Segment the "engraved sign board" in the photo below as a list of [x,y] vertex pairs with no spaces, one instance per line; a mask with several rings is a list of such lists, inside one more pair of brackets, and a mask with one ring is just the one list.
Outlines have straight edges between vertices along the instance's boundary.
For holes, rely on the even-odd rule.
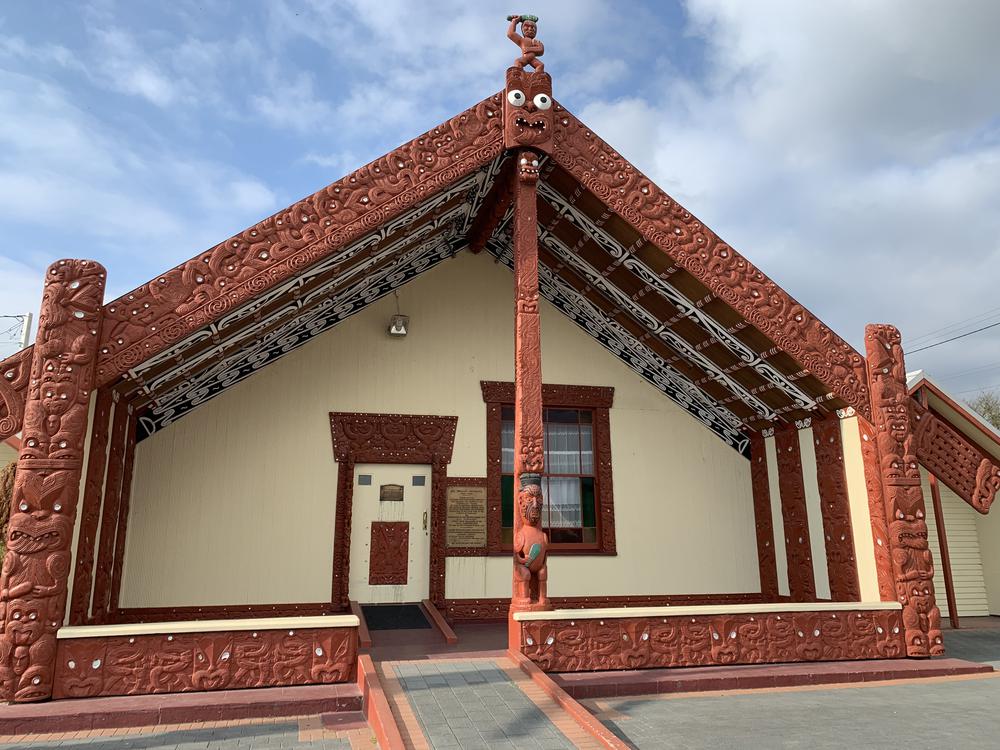
[[380,486],[380,490],[379,497],[380,501],[403,501],[403,485],[397,484],[385,484]]
[[485,548],[487,544],[487,487],[454,485],[447,488],[447,527],[446,542],[448,547],[472,547]]

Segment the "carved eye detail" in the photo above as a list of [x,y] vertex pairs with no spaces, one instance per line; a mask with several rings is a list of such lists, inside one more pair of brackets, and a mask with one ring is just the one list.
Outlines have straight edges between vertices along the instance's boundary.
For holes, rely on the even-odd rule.
[[520,107],[524,105],[526,101],[525,94],[520,90],[514,89],[509,91],[507,95],[508,102],[513,106]]
[[541,110],[546,110],[551,107],[552,101],[548,94],[540,93],[535,95],[533,101],[536,107]]

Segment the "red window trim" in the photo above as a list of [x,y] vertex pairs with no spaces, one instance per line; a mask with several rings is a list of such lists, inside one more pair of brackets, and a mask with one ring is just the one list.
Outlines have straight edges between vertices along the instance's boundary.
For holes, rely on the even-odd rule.
[[[596,490],[596,511],[598,527],[596,544],[555,544],[550,548],[553,554],[617,555],[615,532],[609,410],[613,403],[614,387],[543,384],[543,407],[588,409],[593,412],[594,470]],[[514,403],[514,382],[481,381],[482,394],[487,407],[487,461],[488,553],[498,555],[511,554],[511,547],[501,544],[501,537],[502,407]]]

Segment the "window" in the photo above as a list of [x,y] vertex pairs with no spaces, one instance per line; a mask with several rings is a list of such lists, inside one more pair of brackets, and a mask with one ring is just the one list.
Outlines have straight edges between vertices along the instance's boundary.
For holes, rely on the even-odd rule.
[[[616,554],[615,541],[610,445],[609,412],[613,398],[613,389],[587,386],[543,385],[543,403],[545,471],[542,476],[542,489],[545,502],[542,524],[549,535],[552,552]],[[490,554],[511,551],[515,507],[513,383],[485,382],[481,383],[487,407],[488,493],[490,518],[488,528]]]
[[[542,522],[552,544],[597,544],[597,531],[593,442],[593,411],[588,409],[546,408],[543,413],[544,433],[545,471],[542,476],[542,488],[545,506]],[[514,508],[514,410],[512,405],[502,406],[502,458],[501,481],[502,517],[502,540],[505,545],[512,544]]]

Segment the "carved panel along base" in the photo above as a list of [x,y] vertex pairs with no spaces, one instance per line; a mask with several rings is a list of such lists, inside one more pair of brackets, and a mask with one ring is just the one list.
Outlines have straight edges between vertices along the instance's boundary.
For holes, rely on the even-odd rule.
[[371,541],[369,551],[369,585],[407,585],[408,575],[409,523],[376,521],[371,524]]
[[357,628],[313,628],[309,629],[142,635],[65,639],[58,642],[54,698],[68,698],[186,692],[243,688],[342,683],[351,678],[357,655]]
[[563,672],[796,662],[848,660],[905,657],[901,610],[858,611],[810,612],[598,619],[522,621],[521,652],[546,671]]

